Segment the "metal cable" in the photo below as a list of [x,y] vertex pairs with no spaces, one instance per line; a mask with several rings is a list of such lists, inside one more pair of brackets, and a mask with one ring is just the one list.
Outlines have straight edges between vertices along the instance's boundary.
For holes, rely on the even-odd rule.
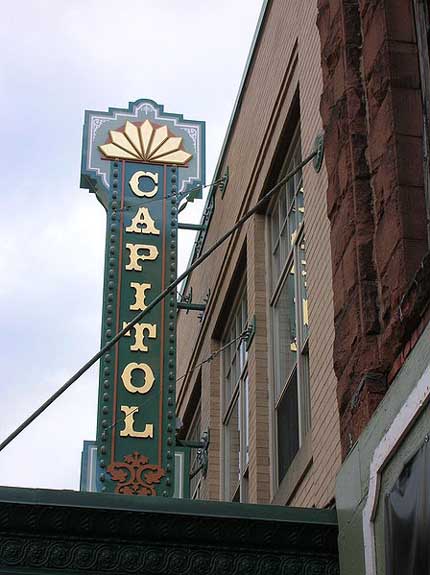
[[[245,339],[248,333],[248,329],[247,329],[238,336],[238,337],[232,340],[227,343],[222,347],[211,354],[204,360],[195,365],[192,369],[188,371],[184,374],[176,379],[176,383],[180,381],[189,375],[193,373],[203,365],[211,361],[224,350],[232,345],[239,340]],[[130,416],[140,409],[136,407],[125,416],[120,417],[110,425],[106,429],[106,431],[112,429],[119,423],[123,422]]]
[[76,372],[49,398],[37,409],[17,428],[0,444],[0,452],[8,445],[76,381],[122,338],[126,333],[157,305],[191,273],[231,236],[253,215],[265,205],[268,201],[279,189],[285,183],[298,172],[318,154],[317,150],[315,150],[292,170],[288,173],[274,186],[247,212],[240,218],[232,228],[225,233],[205,252],[199,257],[149,304],[145,309],[141,311]]
[[[205,188],[214,186],[224,181],[224,178],[219,178],[221,179],[215,180],[211,183],[198,186],[180,194],[172,194],[164,196],[157,197],[151,198],[146,198],[145,206],[149,203],[160,201],[174,197],[179,197],[181,201],[182,199],[187,198],[187,196],[193,192],[198,191]],[[123,208],[119,208],[118,211],[125,211],[134,208],[135,206],[130,205]]]

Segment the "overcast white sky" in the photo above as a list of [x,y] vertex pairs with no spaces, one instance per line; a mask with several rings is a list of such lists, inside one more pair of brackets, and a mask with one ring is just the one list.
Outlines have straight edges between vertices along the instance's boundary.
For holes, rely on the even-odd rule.
[[[94,196],[79,188],[82,124],[85,109],[106,110],[109,106],[122,107],[139,98],[150,98],[165,106],[167,112],[183,113],[186,118],[206,120],[208,180],[212,176],[234,102],[263,0],[56,0],[15,0],[2,5],[0,44],[1,205],[0,248],[0,390],[1,396],[0,441],[16,427],[99,349],[103,274],[105,212]],[[78,489],[82,441],[95,438],[98,366],[84,376],[19,437],[0,454],[0,485]],[[182,247],[190,242],[189,232],[182,232]],[[200,219],[195,212],[189,218]]]

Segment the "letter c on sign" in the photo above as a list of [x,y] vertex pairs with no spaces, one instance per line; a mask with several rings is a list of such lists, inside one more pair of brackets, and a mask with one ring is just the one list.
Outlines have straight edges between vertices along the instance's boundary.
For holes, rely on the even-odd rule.
[[[139,197],[146,197],[150,198],[156,195],[158,191],[158,173],[149,172],[141,171],[136,171],[130,179],[129,184],[133,193]],[[144,191],[139,188],[139,180],[144,177],[151,179],[154,185],[153,189],[150,191]]]

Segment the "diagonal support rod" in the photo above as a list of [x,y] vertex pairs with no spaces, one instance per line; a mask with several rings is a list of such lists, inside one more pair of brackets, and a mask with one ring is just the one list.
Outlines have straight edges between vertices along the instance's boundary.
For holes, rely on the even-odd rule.
[[284,184],[307,164],[316,156],[318,150],[315,150],[293,169],[288,173],[257,202],[254,207],[247,212],[237,221],[235,225],[222,236],[205,252],[199,257],[149,304],[145,309],[141,311],[121,330],[108,342],[72,376],[49,398],[37,409],[17,428],[0,444],[0,452],[6,447],[75,382],[108,351],[137,323],[157,305],[191,273],[195,269],[204,261],[221,245],[231,236],[274,195],[283,184]]

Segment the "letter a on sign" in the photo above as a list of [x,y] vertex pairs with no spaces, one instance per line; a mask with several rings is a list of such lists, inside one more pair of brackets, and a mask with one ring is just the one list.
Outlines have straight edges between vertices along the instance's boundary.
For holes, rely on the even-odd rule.
[[133,218],[131,224],[126,229],[127,232],[131,232],[143,234],[148,234],[159,235],[160,231],[156,229],[154,221],[151,217],[150,213],[148,208],[140,207]]

